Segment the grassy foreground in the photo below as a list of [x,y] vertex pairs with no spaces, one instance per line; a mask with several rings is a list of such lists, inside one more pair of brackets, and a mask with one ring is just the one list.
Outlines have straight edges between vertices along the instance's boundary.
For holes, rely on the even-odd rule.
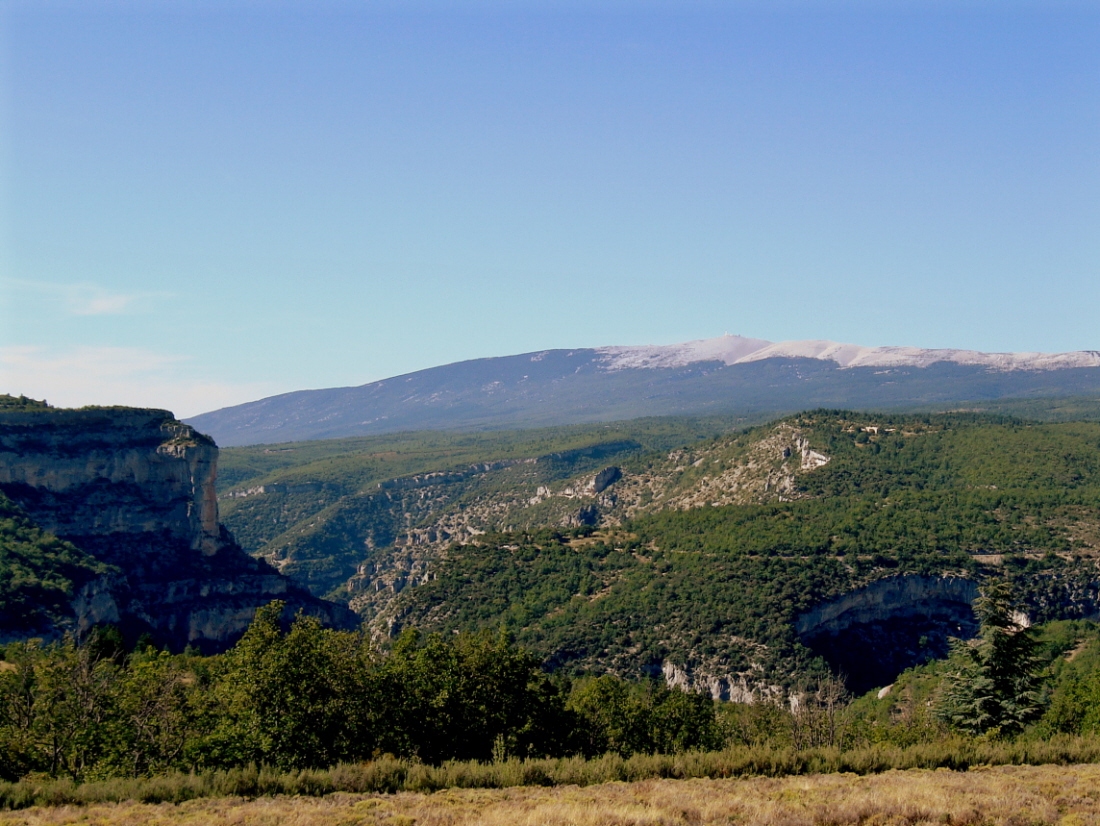
[[722,752],[550,759],[444,763],[437,766],[389,757],[327,769],[284,772],[256,766],[197,774],[176,773],[149,778],[114,778],[93,782],[30,778],[0,787],[0,825],[99,824],[103,826],[201,824],[300,824],[304,826],[570,824],[601,826],[673,826],[677,824],[811,824],[825,826],[889,824],[1009,824],[1019,826],[1100,824],[1100,739],[1058,736],[1043,740],[993,741],[965,738],[905,747],[877,746],[856,750],[735,747]]
[[777,778],[650,780],[589,786],[517,787],[502,789],[450,789],[428,793],[404,792],[386,795],[338,793],[316,798],[280,796],[255,799],[225,798],[154,804],[129,802],[43,808],[0,813],[0,825],[41,826],[75,824],[183,826],[243,824],[250,826],[459,826],[654,826],[752,824],[756,826],[873,826],[889,824],[952,824],[956,826],[1083,826],[1100,823],[1100,764],[1069,766],[1008,766],[977,768],[964,772],[945,770],[905,770],[862,776],[847,774],[815,775]]

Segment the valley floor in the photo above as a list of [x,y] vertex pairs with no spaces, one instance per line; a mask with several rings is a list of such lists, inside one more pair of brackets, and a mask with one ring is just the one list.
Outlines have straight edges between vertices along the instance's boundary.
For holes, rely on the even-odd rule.
[[977,768],[966,772],[919,770],[894,771],[864,776],[837,774],[778,778],[657,780],[589,786],[527,787],[488,790],[453,789],[427,794],[404,792],[392,795],[333,794],[322,798],[283,797],[203,799],[177,804],[118,803],[31,809],[0,813],[0,826],[57,826],[76,823],[103,826],[228,826],[236,823],[251,826],[495,826],[656,826],[750,824],[757,826],[872,826],[890,824],[966,824],[970,826],[1087,826],[1100,823],[1100,764],[1061,766],[1006,766]]

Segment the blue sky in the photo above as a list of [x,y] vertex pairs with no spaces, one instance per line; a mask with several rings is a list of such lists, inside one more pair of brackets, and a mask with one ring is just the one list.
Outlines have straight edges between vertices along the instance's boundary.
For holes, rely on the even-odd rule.
[[670,343],[734,333],[776,341],[817,338],[860,344],[1056,352],[1100,347],[1100,3],[1048,2],[313,2],[37,1],[0,4],[0,392],[22,393],[62,405],[125,403],[167,407],[184,416],[295,389],[353,385],[457,360],[553,348]]

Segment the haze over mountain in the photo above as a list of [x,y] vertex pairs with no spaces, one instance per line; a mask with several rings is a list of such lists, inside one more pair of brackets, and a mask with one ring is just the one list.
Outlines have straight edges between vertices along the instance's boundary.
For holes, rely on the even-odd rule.
[[666,346],[619,346],[552,350],[459,362],[353,387],[297,391],[207,413],[186,420],[224,446],[332,438],[421,429],[491,429],[620,420],[653,415],[731,414],[751,421],[811,407],[891,407],[1100,392],[1100,350],[1065,353],[984,353],[966,350],[905,347],[867,347],[821,340],[774,342],[730,335]]

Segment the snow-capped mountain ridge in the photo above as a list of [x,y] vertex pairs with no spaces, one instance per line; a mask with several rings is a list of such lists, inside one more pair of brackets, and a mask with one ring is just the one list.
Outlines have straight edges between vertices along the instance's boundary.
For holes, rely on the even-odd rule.
[[819,340],[772,342],[728,334],[720,337],[663,346],[620,346],[596,348],[603,369],[612,371],[645,368],[674,368],[705,361],[720,361],[727,365],[741,364],[773,358],[810,358],[835,362],[842,368],[865,367],[924,367],[941,362],[984,367],[995,370],[1049,370],[1100,366],[1100,351],[1091,350],[1062,353],[991,353],[954,349],[927,349],[903,346],[870,347]]
[[669,415],[733,415],[748,423],[810,408],[896,408],[916,405],[979,406],[983,400],[1100,394],[1100,350],[1069,353],[983,353],[965,350],[906,347],[869,347],[825,341],[774,342],[727,334],[721,337],[662,346],[629,346],[550,350],[457,362],[359,386],[293,392],[194,417],[187,422],[225,446],[358,436],[405,430],[524,428]]

